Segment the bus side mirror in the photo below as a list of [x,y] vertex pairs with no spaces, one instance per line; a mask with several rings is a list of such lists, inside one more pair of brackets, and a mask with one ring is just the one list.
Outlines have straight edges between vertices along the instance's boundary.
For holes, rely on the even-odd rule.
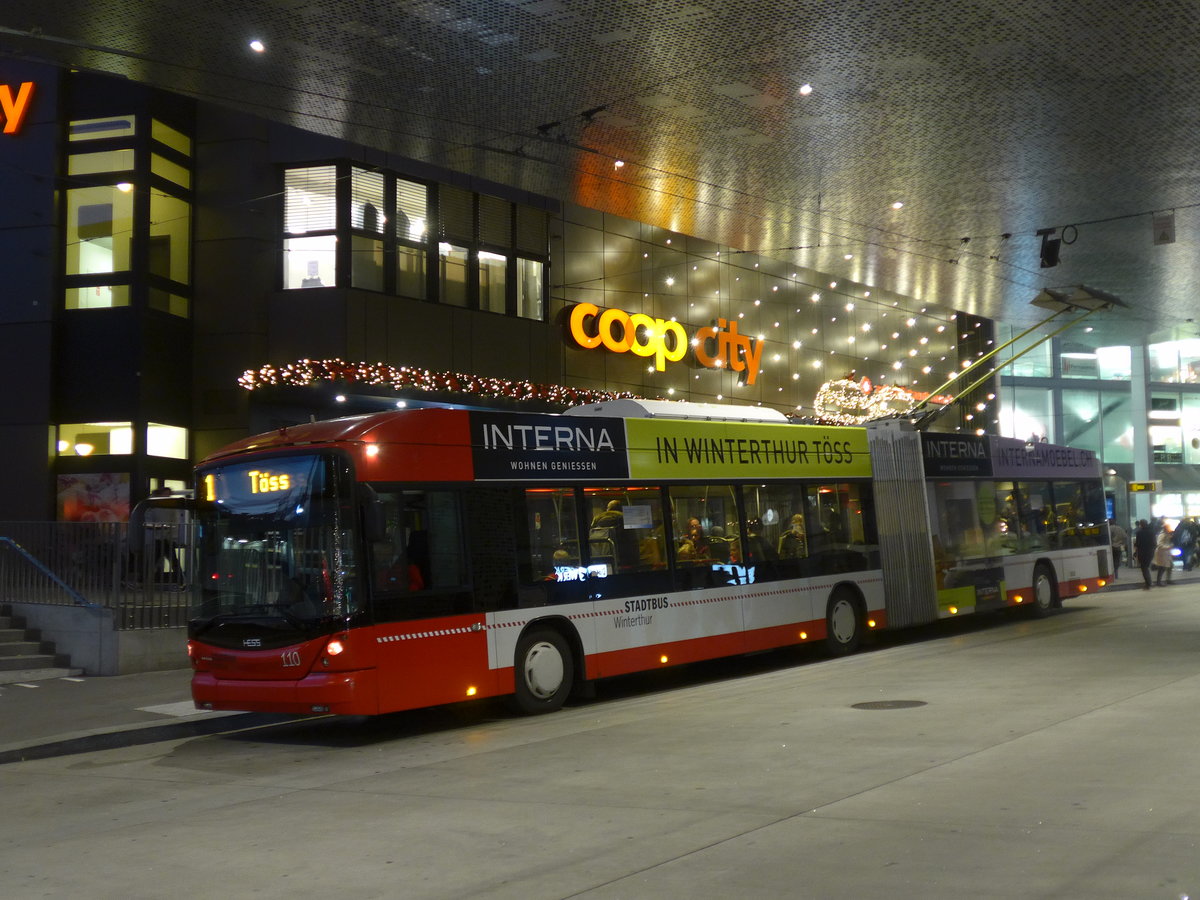
[[365,540],[369,543],[381,542],[387,539],[385,509],[375,490],[366,484],[359,484],[358,489],[364,534]]

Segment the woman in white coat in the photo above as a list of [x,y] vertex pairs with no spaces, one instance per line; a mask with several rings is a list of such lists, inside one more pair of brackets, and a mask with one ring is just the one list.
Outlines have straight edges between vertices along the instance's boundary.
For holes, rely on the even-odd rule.
[[1157,537],[1154,558],[1154,565],[1157,570],[1156,586],[1164,586],[1164,575],[1167,585],[1171,583],[1173,560],[1172,552],[1174,543],[1171,527],[1164,522],[1162,528]]

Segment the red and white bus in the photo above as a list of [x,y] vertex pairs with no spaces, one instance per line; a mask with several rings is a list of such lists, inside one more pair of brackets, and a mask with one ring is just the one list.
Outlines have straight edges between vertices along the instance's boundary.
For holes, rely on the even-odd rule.
[[[199,708],[368,715],[507,694],[527,713],[556,709],[584,681],[799,643],[822,642],[835,653],[852,652],[869,629],[916,624],[984,608],[1025,603],[1045,613],[1067,595],[1104,584],[1108,543],[1098,463],[1077,451],[1043,452],[1034,489],[996,467],[997,439],[961,439],[961,447],[930,450],[906,423],[886,422],[877,427],[828,427],[751,420],[727,407],[714,408],[728,420],[666,418],[662,414],[713,416],[696,405],[616,401],[561,416],[447,409],[404,410],[295,426],[240,441],[200,463],[196,491],[198,594],[189,629],[193,697]],[[964,453],[992,467],[926,476],[924,452]]]

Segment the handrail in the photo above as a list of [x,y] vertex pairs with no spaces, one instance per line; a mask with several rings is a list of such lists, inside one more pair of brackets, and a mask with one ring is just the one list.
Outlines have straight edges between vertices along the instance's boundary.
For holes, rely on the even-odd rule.
[[76,605],[96,609],[101,608],[99,604],[88,601],[83,595],[69,585],[59,576],[14,540],[0,535],[0,545],[6,545],[17,552],[21,556],[70,595],[75,601]]

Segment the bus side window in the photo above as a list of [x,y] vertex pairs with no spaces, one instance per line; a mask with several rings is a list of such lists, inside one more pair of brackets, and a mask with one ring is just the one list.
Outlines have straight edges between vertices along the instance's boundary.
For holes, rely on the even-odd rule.
[[516,547],[519,606],[536,606],[582,599],[586,570],[583,566],[580,550],[577,498],[574,488],[532,488],[513,490],[513,502],[516,512],[513,523],[516,540]]
[[402,495],[399,491],[378,491],[377,495],[384,527],[381,539],[372,543],[372,580],[376,596],[390,596],[403,593],[410,589],[403,532]]

